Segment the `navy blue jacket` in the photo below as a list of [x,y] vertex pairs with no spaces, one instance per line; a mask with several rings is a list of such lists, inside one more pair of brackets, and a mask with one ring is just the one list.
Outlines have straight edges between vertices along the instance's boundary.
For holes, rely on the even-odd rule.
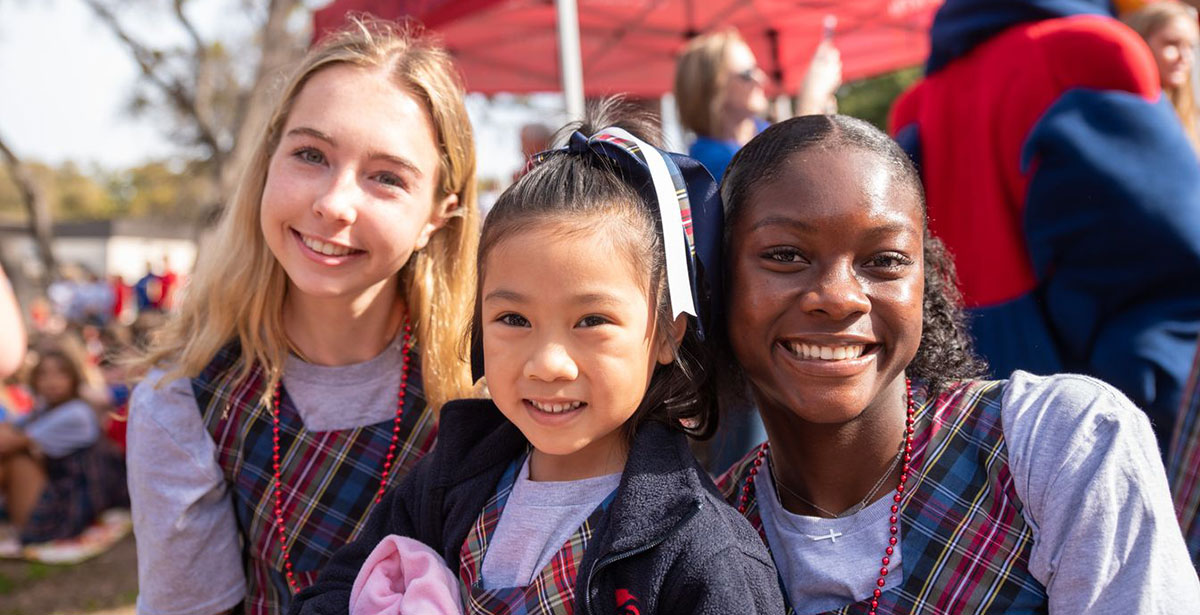
[[[666,614],[784,613],[776,569],[761,539],[745,519],[725,503],[688,448],[685,435],[658,423],[646,422],[635,436],[616,496],[583,559],[576,582],[576,614],[593,615],[613,613]],[[530,445],[490,400],[460,400],[448,404],[441,410],[438,445],[385,499],[368,520],[361,536],[337,551],[314,585],[301,591],[291,605],[291,615],[347,613],[351,589],[360,567],[377,543],[389,533],[416,538],[439,552],[452,570],[458,571],[460,550],[471,526],[495,491],[505,468]],[[618,590],[626,600],[617,605]]]

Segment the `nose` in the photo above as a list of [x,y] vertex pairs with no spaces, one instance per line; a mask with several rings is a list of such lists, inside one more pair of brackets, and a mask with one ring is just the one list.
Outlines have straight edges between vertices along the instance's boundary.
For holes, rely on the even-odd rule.
[[352,170],[346,170],[329,175],[329,181],[321,192],[314,200],[312,207],[314,214],[323,219],[344,224],[352,224],[356,218],[357,204],[361,198],[361,190],[355,174]]
[[563,380],[568,381],[574,380],[578,375],[578,368],[564,344],[553,342],[547,342],[540,345],[525,363],[524,376],[529,379],[550,382]]
[[812,281],[813,286],[805,291],[800,298],[800,305],[806,312],[820,314],[834,320],[843,320],[853,316],[870,313],[871,303],[861,280],[856,274],[852,263],[846,262],[833,264],[820,269]]

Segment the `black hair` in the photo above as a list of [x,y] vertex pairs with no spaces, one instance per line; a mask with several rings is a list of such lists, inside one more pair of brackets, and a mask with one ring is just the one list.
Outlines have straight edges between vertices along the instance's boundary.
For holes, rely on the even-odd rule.
[[[673,320],[666,288],[666,271],[662,232],[657,203],[648,203],[639,191],[646,178],[630,178],[614,161],[594,152],[557,151],[532,168],[501,194],[484,221],[477,259],[478,273],[476,304],[470,332],[475,340],[482,336],[482,291],[488,255],[502,240],[524,230],[548,224],[555,224],[555,232],[566,236],[601,231],[634,265],[634,271],[645,271],[649,298],[656,307],[654,324],[659,336],[669,336]],[[709,438],[716,429],[718,420],[712,352],[697,337],[694,321],[690,320],[672,363],[656,365],[642,401],[623,429],[630,439],[643,421],[653,420],[682,431],[697,439]],[[589,135],[609,126],[619,127],[655,146],[659,136],[647,113],[640,113],[617,98],[610,98],[589,107],[583,121],[566,125],[554,138],[560,143],[576,131]]]
[[816,148],[837,149],[852,148],[875,155],[890,172],[901,188],[909,191],[921,207],[924,237],[924,282],[922,335],[917,353],[905,370],[911,378],[925,380],[933,395],[950,381],[980,377],[986,370],[986,364],[975,355],[967,328],[952,258],[942,242],[931,234],[927,224],[924,193],[918,172],[907,155],[894,140],[867,122],[843,115],[812,115],[798,117],[773,125],[756,137],[734,156],[724,177],[721,192],[725,214],[725,246],[728,255],[730,232],[757,189],[777,177],[793,154]]

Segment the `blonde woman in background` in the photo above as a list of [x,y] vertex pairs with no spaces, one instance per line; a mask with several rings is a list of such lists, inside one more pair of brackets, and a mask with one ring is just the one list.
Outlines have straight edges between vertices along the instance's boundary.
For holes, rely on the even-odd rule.
[[460,326],[470,319],[478,229],[473,139],[460,84],[447,52],[409,33],[375,22],[357,22],[312,48],[287,84],[213,241],[202,254],[177,315],[160,334],[146,360],[152,371],[133,393],[128,434],[129,480],[138,550],[140,614],[207,615],[232,610],[264,615],[286,612],[293,594],[313,581],[332,553],[356,533],[384,491],[398,482],[433,445],[439,405],[469,392],[469,369],[457,352]]
[[1145,39],[1153,54],[1157,65],[1164,94],[1174,107],[1193,146],[1200,150],[1200,128],[1197,124],[1197,113],[1195,87],[1192,79],[1195,65],[1197,47],[1200,43],[1200,30],[1195,9],[1174,1],[1161,1],[1147,4],[1141,8],[1122,17],[1123,21]]
[[[768,77],[758,65],[755,55],[736,30],[729,29],[698,36],[690,41],[678,58],[674,86],[674,92],[682,125],[697,137],[689,149],[689,156],[698,159],[719,182],[727,165],[737,151],[768,125],[763,118],[769,105],[764,88]],[[817,47],[797,99],[796,115],[836,113],[836,99],[834,93],[841,83],[841,61],[839,52],[828,37]]]

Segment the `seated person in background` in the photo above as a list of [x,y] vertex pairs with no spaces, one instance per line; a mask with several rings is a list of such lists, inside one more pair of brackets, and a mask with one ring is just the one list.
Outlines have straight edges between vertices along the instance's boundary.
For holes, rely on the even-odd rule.
[[0,483],[11,522],[17,527],[22,543],[35,543],[74,536],[80,533],[108,508],[128,504],[123,459],[102,437],[97,412],[80,397],[83,381],[81,365],[67,352],[58,347],[42,351],[30,378],[38,402],[33,412],[15,422],[0,423]]

